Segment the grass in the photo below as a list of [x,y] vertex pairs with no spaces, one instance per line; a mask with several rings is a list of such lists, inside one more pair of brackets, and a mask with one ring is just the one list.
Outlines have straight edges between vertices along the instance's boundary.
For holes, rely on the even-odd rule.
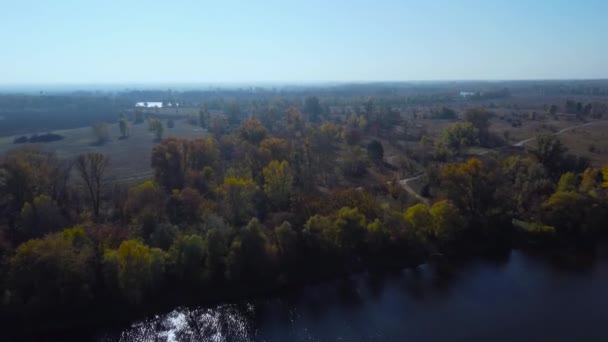
[[[94,145],[95,138],[90,127],[53,131],[64,136],[64,140],[41,144],[13,144],[14,137],[0,137],[0,155],[11,149],[23,146],[37,145],[47,150],[56,152],[59,157],[66,158],[73,158],[81,153],[94,152],[106,154],[110,159],[110,178],[116,180],[129,180],[149,177],[152,173],[150,162],[151,151],[156,144],[153,132],[148,131],[148,124],[130,125],[130,136],[126,139],[120,139],[120,131],[117,123],[110,125],[110,140],[102,145]],[[199,127],[190,125],[184,120],[175,121],[175,128],[166,128],[166,120],[162,120],[164,125],[164,138],[170,137],[187,138],[198,138],[206,136],[206,132]]]

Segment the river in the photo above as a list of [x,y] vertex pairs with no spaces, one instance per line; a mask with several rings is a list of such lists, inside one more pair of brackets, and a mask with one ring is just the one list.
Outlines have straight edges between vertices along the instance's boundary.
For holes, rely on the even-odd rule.
[[98,341],[550,341],[608,341],[608,258],[601,252],[593,257],[579,256],[566,262],[557,262],[553,259],[528,256],[518,250],[498,260],[479,260],[439,266],[426,264],[414,269],[406,269],[386,274],[361,274],[305,287],[268,298],[199,308],[177,308],[173,311],[134,323],[123,331],[109,332],[99,336]]

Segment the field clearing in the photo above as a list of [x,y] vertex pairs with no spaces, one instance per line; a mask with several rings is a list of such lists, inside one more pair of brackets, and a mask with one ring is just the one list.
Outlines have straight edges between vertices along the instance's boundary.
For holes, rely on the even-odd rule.
[[591,160],[591,164],[595,167],[608,166],[608,121],[595,121],[593,124],[583,127],[573,129],[565,132],[559,135],[559,138],[562,142],[569,150],[570,153],[587,157]]
[[[58,130],[53,132],[64,136],[63,140],[41,144],[13,144],[14,136],[0,137],[0,155],[9,150],[25,146],[37,145],[45,150],[55,152],[60,158],[73,158],[82,153],[97,152],[110,156],[110,178],[116,180],[126,180],[145,179],[153,173],[150,164],[150,156],[153,148],[156,144],[154,134],[148,130],[148,124],[130,125],[130,136],[126,139],[119,139],[120,135],[118,124],[110,124],[110,141],[102,145],[94,145],[95,139],[91,127],[83,127],[74,129]],[[190,125],[184,120],[175,121],[175,128],[166,128],[166,121],[162,120],[165,127],[163,138],[173,137],[182,138],[201,138],[207,135],[206,131],[198,127]]]

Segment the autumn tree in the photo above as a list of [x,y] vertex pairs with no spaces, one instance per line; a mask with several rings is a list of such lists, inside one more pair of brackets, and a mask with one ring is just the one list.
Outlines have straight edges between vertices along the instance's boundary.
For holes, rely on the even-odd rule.
[[47,195],[53,201],[63,208],[69,205],[69,180],[71,172],[72,162],[67,160],[61,161],[54,153],[44,151],[37,147],[29,147],[29,146],[6,152],[0,161],[0,224],[5,223],[11,228],[15,228],[20,213],[26,202],[32,204],[35,198],[42,195]]
[[99,215],[100,208],[105,185],[105,180],[107,169],[109,165],[109,160],[105,155],[98,153],[86,153],[78,156],[76,160],[76,168],[85,186],[87,194],[91,203],[94,217],[97,218]]
[[219,153],[217,145],[214,139],[210,137],[205,139],[183,140],[182,139],[170,138],[164,140],[153,148],[151,159],[151,165],[155,172],[155,180],[169,191],[175,189],[181,189],[190,177],[193,183],[195,180],[206,167],[213,169],[219,158]]

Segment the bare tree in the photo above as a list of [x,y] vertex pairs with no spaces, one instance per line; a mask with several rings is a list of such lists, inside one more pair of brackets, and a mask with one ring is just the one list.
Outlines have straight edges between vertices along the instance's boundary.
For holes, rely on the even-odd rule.
[[109,164],[109,158],[102,154],[98,153],[88,153],[79,155],[76,161],[76,167],[85,184],[88,193],[92,203],[94,216],[96,219],[98,216],[101,202],[101,198],[105,184],[105,176],[106,170]]

